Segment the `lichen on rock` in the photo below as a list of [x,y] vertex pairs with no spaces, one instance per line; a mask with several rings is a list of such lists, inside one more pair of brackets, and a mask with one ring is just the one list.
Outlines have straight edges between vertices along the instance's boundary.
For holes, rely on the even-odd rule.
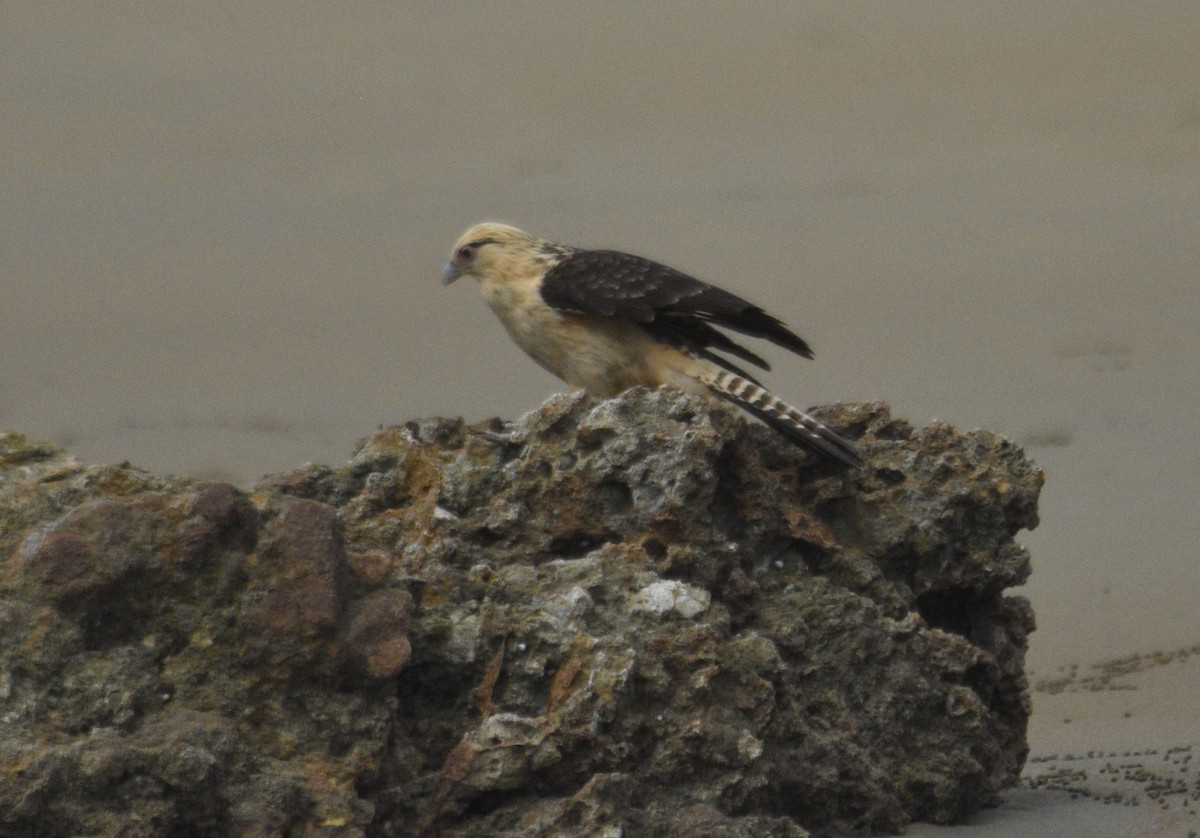
[[1022,662],[1034,618],[1026,600],[1005,594],[1029,574],[1029,557],[1013,536],[1036,525],[1041,474],[1014,444],[987,432],[958,433],[943,424],[915,430],[878,404],[839,406],[816,414],[863,447],[871,466],[861,473],[816,460],[722,406],[665,390],[635,390],[603,403],[564,394],[514,422],[418,421],[376,432],[339,468],[311,466],[265,479],[247,493],[223,484],[155,477],[125,466],[91,468],[13,434],[0,437],[0,834],[250,835],[827,835],[893,832],[912,819],[952,823],[993,802],[1023,767],[1029,701]]

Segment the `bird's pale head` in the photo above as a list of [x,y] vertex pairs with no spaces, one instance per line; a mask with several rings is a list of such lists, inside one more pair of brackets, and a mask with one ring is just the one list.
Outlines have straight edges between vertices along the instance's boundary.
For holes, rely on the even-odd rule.
[[512,226],[493,222],[485,222],[472,227],[460,236],[451,251],[449,260],[443,271],[443,282],[447,285],[465,274],[480,279],[509,270],[513,262],[530,256],[539,250],[540,241],[529,234]]

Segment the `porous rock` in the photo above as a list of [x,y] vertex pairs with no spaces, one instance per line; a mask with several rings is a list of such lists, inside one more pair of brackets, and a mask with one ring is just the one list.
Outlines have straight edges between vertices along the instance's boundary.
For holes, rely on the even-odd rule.
[[871,467],[860,472],[818,461],[722,406],[667,390],[634,390],[608,402],[560,395],[514,423],[426,420],[378,431],[340,468],[312,466],[266,479],[248,493],[224,484],[157,477],[126,466],[93,468],[11,433],[0,442],[0,835],[621,836],[625,835],[778,836],[874,834],[899,830],[912,819],[952,823],[993,802],[1023,767],[1029,701],[1022,662],[1033,620],[1027,601],[1004,592],[1026,580],[1030,560],[1013,535],[1034,525],[1042,475],[1013,443],[990,433],[909,427],[877,403],[819,410],[824,421],[859,442]]

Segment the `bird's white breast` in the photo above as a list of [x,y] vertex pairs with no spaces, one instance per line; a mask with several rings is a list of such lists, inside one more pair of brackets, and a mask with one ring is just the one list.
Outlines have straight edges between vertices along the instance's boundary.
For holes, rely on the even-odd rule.
[[548,371],[571,384],[585,389],[597,396],[608,397],[636,385],[656,386],[662,382],[645,364],[652,342],[649,336],[633,323],[619,319],[557,311],[546,305],[540,294],[540,276],[513,279],[510,275],[504,282],[480,282],[484,296],[514,341],[530,356]]

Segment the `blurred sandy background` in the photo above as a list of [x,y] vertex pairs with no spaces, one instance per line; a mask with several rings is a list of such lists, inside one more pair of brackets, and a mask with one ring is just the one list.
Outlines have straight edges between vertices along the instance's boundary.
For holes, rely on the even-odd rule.
[[[816,363],[771,354],[778,394],[804,404],[881,398],[918,425],[938,417],[962,428],[991,427],[1024,444],[1047,473],[1040,528],[1023,539],[1034,552],[1033,599],[1040,625],[1028,660],[1035,684],[1034,756],[1075,743],[1082,752],[1129,736],[1200,747],[1197,658],[1185,652],[1200,643],[1200,3],[5,4],[0,7],[0,426],[68,445],[81,458],[246,483],[312,461],[346,459],[355,439],[382,425],[425,415],[518,416],[560,387],[523,357],[467,283],[443,288],[437,280],[449,246],[466,225],[498,219],[572,244],[630,249],[742,292],[809,338]],[[1133,654],[1169,656],[1166,682],[1140,688],[1168,703],[1133,713],[1109,689],[1088,690],[1086,667]],[[1070,729],[1059,702],[1113,694],[1112,723]],[[1077,688],[1052,691],[1078,665]]]

